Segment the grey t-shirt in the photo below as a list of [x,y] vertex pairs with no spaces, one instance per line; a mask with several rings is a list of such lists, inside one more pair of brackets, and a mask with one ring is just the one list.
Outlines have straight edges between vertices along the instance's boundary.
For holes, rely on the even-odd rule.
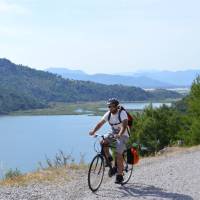
[[[111,114],[109,122],[112,124],[116,124],[118,125],[115,125],[111,126],[115,129],[114,130],[120,131],[121,127],[122,129],[122,121],[127,119],[128,121],[128,117],[127,114],[123,109],[120,114],[121,122],[121,123],[120,123],[118,113],[119,113],[119,109],[118,112],[116,114],[112,114],[111,112]],[[106,112],[102,118],[104,120],[107,122],[108,121],[108,117],[110,112],[111,111]],[[124,135],[129,136],[127,129],[124,133]],[[118,124],[119,122],[120,124]]]

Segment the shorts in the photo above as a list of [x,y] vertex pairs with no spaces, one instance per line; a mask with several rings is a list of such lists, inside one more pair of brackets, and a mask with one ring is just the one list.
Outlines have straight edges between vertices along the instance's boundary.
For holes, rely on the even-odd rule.
[[125,151],[123,150],[126,150],[126,145],[128,141],[129,137],[130,136],[124,135],[123,134],[120,138],[116,139],[112,138],[114,137],[110,137],[114,135],[115,134],[111,133],[104,139],[107,139],[105,140],[109,142],[107,143],[111,143],[115,144],[116,148],[116,152],[120,154],[121,154]]

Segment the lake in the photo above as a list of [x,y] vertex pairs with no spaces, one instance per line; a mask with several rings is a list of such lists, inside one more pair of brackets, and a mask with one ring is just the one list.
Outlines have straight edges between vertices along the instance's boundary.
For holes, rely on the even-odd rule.
[[[50,158],[54,158],[55,154],[60,150],[62,150],[68,154],[72,154],[78,163],[80,157],[80,153],[85,154],[85,161],[88,162],[94,154],[93,149],[93,145],[94,139],[88,135],[89,130],[96,124],[101,117],[95,116],[76,115],[74,116],[70,115],[66,116],[32,116],[0,117],[0,134],[1,138],[0,143],[0,171],[5,170],[11,168],[18,168],[24,172],[30,171],[36,169],[39,161],[45,161],[45,154]],[[108,127],[105,126],[100,132],[100,133],[104,134]]]
[[[150,105],[150,103],[146,102],[135,102],[133,103],[124,103],[120,104],[125,108],[127,109],[138,110],[142,110],[146,107]],[[169,102],[165,103],[161,103],[156,102],[152,103],[152,107],[154,108],[158,108],[164,104],[168,106],[171,106],[171,103]],[[107,110],[107,108],[105,107],[103,108],[98,108],[101,110]]]
[[[45,155],[50,158],[54,158],[56,153],[60,150],[64,151],[67,154],[72,154],[72,155],[78,163],[80,159],[80,153],[84,155],[85,162],[89,162],[94,154],[93,146],[95,139],[89,136],[88,133],[100,119],[100,116],[74,115],[61,115],[57,116],[8,116],[0,117],[0,134],[1,138],[0,143],[0,174],[10,168],[14,169],[17,168],[24,172],[31,171],[37,169],[39,160],[45,164]],[[102,134],[108,132],[110,126],[106,125],[98,132]],[[130,103],[123,105],[127,108],[132,108],[136,105]],[[139,108],[143,108],[147,104],[142,103]]]

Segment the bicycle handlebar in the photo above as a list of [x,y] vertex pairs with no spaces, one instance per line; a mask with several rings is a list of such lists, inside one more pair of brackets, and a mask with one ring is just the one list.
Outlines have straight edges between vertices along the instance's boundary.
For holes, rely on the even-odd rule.
[[95,134],[94,137],[96,138],[97,137],[101,137],[104,141],[105,137],[109,136],[108,137],[111,139],[116,139],[116,137],[112,134],[107,134],[103,135],[99,134]]
[[104,135],[99,134],[95,134],[94,136],[95,138],[98,137],[102,137],[104,139],[105,138]]

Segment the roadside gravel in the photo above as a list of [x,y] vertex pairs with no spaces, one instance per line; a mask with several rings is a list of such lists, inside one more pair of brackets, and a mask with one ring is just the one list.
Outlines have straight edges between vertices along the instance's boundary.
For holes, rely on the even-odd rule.
[[190,151],[179,152],[175,154],[169,154],[151,158],[142,159],[139,165],[135,166],[134,173],[129,183],[124,186],[114,184],[114,178],[109,178],[105,176],[104,180],[98,192],[92,193],[89,189],[87,183],[87,170],[79,170],[73,175],[71,180],[66,182],[64,179],[53,183],[32,183],[27,186],[13,187],[0,187],[0,200],[74,200],[78,199],[83,200],[94,200],[98,199],[103,200],[116,200],[120,199],[133,200],[187,200],[200,200],[200,148]]

